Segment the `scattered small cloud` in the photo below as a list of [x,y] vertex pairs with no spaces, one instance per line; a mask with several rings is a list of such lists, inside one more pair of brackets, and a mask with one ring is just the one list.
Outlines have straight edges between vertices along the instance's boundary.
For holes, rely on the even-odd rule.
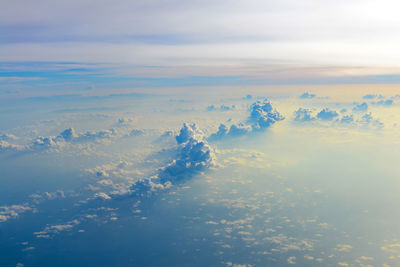
[[329,108],[324,108],[317,114],[317,118],[324,121],[328,121],[332,120],[338,116],[338,113],[336,111],[328,109]]
[[308,92],[305,92],[298,97],[301,99],[312,99],[316,97],[316,94],[312,94]]

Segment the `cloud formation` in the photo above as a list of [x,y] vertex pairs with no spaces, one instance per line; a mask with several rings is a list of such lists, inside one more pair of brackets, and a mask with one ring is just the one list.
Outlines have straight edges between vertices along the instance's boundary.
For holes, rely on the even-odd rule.
[[367,94],[362,97],[362,98],[366,100],[377,99],[383,99],[384,97],[385,96],[374,94]]
[[316,94],[312,94],[308,92],[305,92],[298,97],[301,99],[311,99],[316,97]]
[[265,129],[282,120],[284,120],[284,116],[280,114],[277,110],[273,108],[271,103],[266,99],[262,101],[257,101],[250,106],[250,113],[249,117],[246,122],[242,122],[237,124],[233,124],[229,127],[224,124],[220,124],[217,132],[210,135],[208,138],[210,141],[217,140],[221,139],[225,137],[234,137],[246,135],[255,131],[260,131]]
[[131,188],[132,192],[137,195],[145,195],[151,192],[170,188],[174,183],[181,182],[191,177],[197,173],[204,171],[215,165],[216,158],[213,150],[204,137],[204,133],[194,124],[190,124],[184,123],[177,136],[176,137],[177,147],[175,153],[175,157],[167,166],[160,168],[155,176],[137,181]]
[[273,124],[279,121],[284,120],[284,116],[281,115],[277,110],[273,108],[271,102],[266,99],[263,101],[257,101],[251,105],[250,110],[251,111],[250,115],[249,120],[252,124],[253,129],[262,129],[270,127]]
[[388,107],[393,105],[393,99],[389,99],[385,100],[382,100],[374,102],[371,103],[379,106],[384,106]]
[[365,102],[361,103],[356,103],[355,108],[354,106],[353,111],[358,112],[364,112],[368,111],[368,104]]
[[[320,111],[314,116],[311,109],[300,108],[295,111],[293,120],[296,122],[304,123],[316,121],[334,124],[339,123],[343,125],[352,126],[363,128],[368,127],[378,128],[382,128],[384,124],[380,121],[378,119],[374,119],[371,113],[365,113],[364,110],[367,110],[367,106],[368,105],[358,104],[353,109],[354,114],[342,114],[341,117],[337,111],[325,108]],[[342,110],[342,113],[346,113],[346,110]]]
[[[63,146],[67,144],[75,143],[94,142],[100,142],[109,140],[115,138],[126,136],[141,135],[143,132],[139,130],[133,130],[130,132],[116,128],[109,129],[97,131],[89,131],[78,134],[73,128],[67,128],[58,135],[45,137],[43,136],[39,136],[32,140],[31,143],[24,145],[12,144],[7,141],[0,139],[0,152],[14,152],[31,151],[31,152],[44,150],[52,148],[58,148]],[[10,139],[17,139],[16,137],[14,138],[7,138]]]
[[324,121],[328,121],[332,120],[338,116],[339,115],[336,111],[328,109],[329,108],[324,108],[317,114],[317,118]]
[[223,111],[227,111],[236,109],[236,106],[234,105],[230,105],[232,106],[222,104],[222,105],[218,106],[220,107],[213,105],[211,105],[206,108],[207,111],[216,111],[218,110]]
[[312,116],[312,111],[310,109],[306,109],[300,108],[294,112],[295,116],[294,120],[298,122],[307,122],[315,120],[316,118]]
[[4,206],[0,206],[0,222],[4,222],[11,218],[17,218],[19,215],[20,214],[25,212],[35,210],[25,204],[23,205],[16,205]]

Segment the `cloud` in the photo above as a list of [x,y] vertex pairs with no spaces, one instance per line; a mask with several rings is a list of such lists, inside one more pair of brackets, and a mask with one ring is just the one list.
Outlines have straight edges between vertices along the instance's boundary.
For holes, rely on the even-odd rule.
[[385,125],[382,122],[376,119],[374,119],[371,113],[366,113],[368,114],[364,114],[358,122],[360,125],[365,127],[368,126],[372,126],[377,128],[381,128]]
[[266,99],[263,101],[257,101],[250,106],[250,115],[246,122],[242,122],[237,124],[232,124],[229,128],[224,124],[220,124],[217,132],[212,134],[208,138],[208,140],[213,141],[221,139],[225,137],[236,137],[246,135],[251,133],[255,131],[259,131],[265,129],[269,127],[275,123],[284,119],[284,117],[277,110],[273,108],[271,103]]
[[186,174],[204,170],[209,168],[215,164],[215,156],[212,149],[204,138],[204,134],[199,130],[195,124],[189,125],[185,123],[180,131],[179,135],[176,138],[178,145],[178,157],[170,164],[161,171],[159,175],[163,180],[165,176],[169,179],[168,177],[177,177]]
[[9,142],[0,140],[0,152],[11,151],[17,152],[26,151],[26,152],[31,151],[31,152],[44,150],[52,148],[58,148],[63,146],[67,144],[75,143],[94,142],[99,142],[109,140],[115,138],[132,135],[141,135],[143,131],[137,130],[132,130],[130,133],[126,134],[126,131],[119,129],[115,128],[97,131],[89,131],[79,134],[72,128],[68,128],[64,130],[57,136],[49,136],[47,137],[39,136],[32,140],[30,144],[25,145],[21,145],[11,144]]
[[229,127],[224,124],[220,124],[220,125],[217,132],[212,134],[208,137],[208,140],[212,141],[221,139],[225,137],[235,137],[242,136],[248,134],[252,132],[252,130],[251,126],[245,125],[242,122],[237,125],[234,124]]
[[251,113],[250,114],[249,120],[252,124],[253,129],[263,129],[269,127],[273,124],[279,121],[284,120],[284,118],[277,110],[273,108],[271,102],[266,99],[263,101],[258,101],[252,104],[250,108]]
[[368,95],[364,95],[362,98],[366,100],[377,99],[383,99],[384,97],[384,96],[380,94],[381,95],[373,94],[366,94]]
[[369,94],[365,95],[361,98],[366,100],[369,99],[374,99],[378,96],[375,94]]
[[337,118],[338,114],[337,112],[333,110],[329,110],[328,108],[324,108],[317,114],[317,118],[324,121],[328,121],[333,120],[336,116]]
[[[379,129],[385,125],[380,121],[373,118],[371,113],[366,113],[360,114],[357,112],[365,110],[365,105],[361,104],[357,104],[353,111],[359,114],[345,114],[340,117],[336,111],[325,108],[323,109],[315,116],[312,115],[312,110],[303,108],[300,108],[294,112],[295,117],[292,119],[297,122],[305,123],[315,121],[318,119],[319,121],[328,122],[333,126],[337,123],[339,123],[343,126],[349,126],[358,127],[362,128],[371,127]],[[341,112],[345,113],[346,111]]]
[[167,166],[160,168],[155,176],[136,182],[131,188],[132,192],[137,195],[145,195],[151,192],[170,188],[174,183],[181,182],[191,177],[195,174],[206,170],[215,165],[216,156],[213,150],[206,140],[205,140],[203,132],[194,124],[190,124],[184,123],[177,136],[176,137],[177,147],[173,157],[175,157]]
[[129,134],[129,136],[140,136],[144,134],[144,131],[142,130],[136,129],[132,129]]
[[4,134],[0,134],[0,141],[18,140],[16,139],[18,139],[15,135],[6,133],[2,133]]
[[312,111],[310,109],[306,109],[300,108],[294,112],[295,116],[294,120],[298,122],[307,122],[315,120],[315,117],[312,116]]
[[114,128],[113,128],[109,130],[91,131],[89,131],[77,136],[78,137],[73,140],[80,141],[98,141],[104,139],[109,139],[117,136],[118,135],[118,131]]
[[303,108],[299,108],[294,112],[295,118],[294,116],[294,121],[299,122],[310,122],[316,120],[316,119],[324,121],[330,121],[332,120],[339,115],[336,111],[332,110],[330,110],[327,108],[322,109],[315,117],[312,114],[312,110]]
[[75,226],[80,224],[80,221],[79,221],[75,219],[65,224],[53,225],[48,225],[41,231],[32,233],[38,238],[50,238],[55,235],[60,233],[60,232],[72,230]]
[[209,105],[206,109],[206,111],[214,111],[218,110],[223,111],[227,111],[236,109],[236,106],[234,105],[229,106],[227,105],[222,104],[222,105],[218,106],[220,107],[213,105]]
[[354,118],[353,115],[344,115],[340,120],[341,123],[347,124],[352,123],[354,122]]
[[23,151],[27,148],[25,146],[19,145],[11,144],[6,141],[4,141],[0,140],[0,152],[12,152]]
[[122,117],[124,118],[119,118],[118,120],[118,124],[121,126],[130,126],[136,122],[136,119],[135,118],[127,117]]
[[17,218],[19,215],[20,214],[25,212],[35,210],[25,204],[23,205],[16,205],[4,206],[0,206],[0,223],[3,222],[4,222],[11,218]]
[[368,111],[368,104],[365,102],[358,104],[357,102],[355,106],[353,109],[353,111],[358,112],[364,112]]
[[378,105],[380,106],[384,106],[388,107],[393,105],[393,99],[389,99],[387,100],[381,100],[376,102],[372,102],[372,104]]
[[69,128],[60,133],[60,135],[64,140],[69,141],[70,141],[77,138],[79,136],[74,132],[76,131],[72,128]]
[[316,97],[316,94],[310,94],[309,92],[305,92],[299,96],[299,98],[304,99],[311,99]]

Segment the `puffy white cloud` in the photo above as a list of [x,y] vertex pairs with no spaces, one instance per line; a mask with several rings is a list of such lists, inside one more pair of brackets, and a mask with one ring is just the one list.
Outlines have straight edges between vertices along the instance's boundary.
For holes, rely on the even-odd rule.
[[252,124],[253,129],[263,129],[269,127],[273,124],[284,119],[284,118],[277,110],[273,108],[271,102],[266,99],[263,101],[258,101],[252,104],[250,108],[251,113],[250,114],[249,120]]
[[384,124],[380,121],[373,118],[371,113],[363,113],[367,104],[357,104],[353,111],[357,113],[351,114],[342,114],[347,112],[343,109],[341,117],[336,111],[325,108],[318,112],[316,116],[313,117],[312,110],[308,109],[300,108],[294,112],[295,118],[294,116],[293,121],[305,123],[319,120],[320,122],[329,123],[333,126],[339,123],[343,126],[349,126],[363,128],[369,127],[372,128],[382,128]]
[[332,120],[338,116],[338,113],[336,111],[328,109],[329,108],[324,108],[317,114],[317,118],[324,121],[328,121]]
[[315,117],[312,116],[312,111],[310,109],[306,109],[300,108],[294,112],[295,116],[294,120],[298,122],[307,122],[315,120]]
[[304,99],[311,99],[316,97],[316,94],[312,94],[308,92],[305,92],[299,96],[299,98]]
[[176,140],[178,144],[180,144],[188,142],[190,140],[201,140],[203,137],[203,133],[199,130],[195,124],[191,124],[191,125],[184,123],[182,128],[181,128],[179,133],[176,137]]
[[250,133],[254,131],[257,131],[265,129],[269,127],[275,123],[284,119],[284,118],[277,110],[273,108],[271,103],[266,99],[263,101],[257,101],[250,106],[250,115],[248,119],[245,123],[233,124],[229,127],[224,124],[220,124],[217,132],[210,135],[208,139],[211,141],[221,139],[225,137],[233,137],[242,136]]
[[368,104],[365,102],[361,103],[356,103],[355,108],[354,106],[353,111],[358,112],[367,112],[368,110]]
[[371,103],[377,105],[381,106],[385,106],[388,107],[393,105],[393,99],[388,99],[386,100],[382,100],[374,102]]
[[358,121],[360,125],[365,127],[370,126],[378,128],[381,128],[385,125],[382,122],[376,119],[374,119],[371,113],[366,113],[368,114],[364,114],[359,121]]
[[365,95],[361,98],[363,99],[367,99],[365,100],[370,99],[374,99],[378,96],[375,94],[368,94],[366,95]]
[[61,131],[60,136],[64,138],[64,140],[69,141],[70,141],[77,138],[79,136],[74,132],[76,131],[72,128],[67,128],[69,129],[65,129],[62,133]]
[[203,170],[208,168],[214,165],[215,156],[212,149],[209,145],[204,139],[204,134],[199,130],[195,124],[189,125],[185,123],[180,131],[179,135],[176,138],[178,145],[178,157],[170,164],[161,171],[159,175],[163,179],[169,179],[169,177],[175,177],[194,172]]
[[[126,136],[126,131],[117,128],[113,128],[108,130],[93,131],[89,131],[82,133],[78,134],[73,128],[68,128],[64,130],[57,136],[49,136],[47,137],[39,136],[32,140],[30,144],[25,145],[21,145],[11,144],[8,142],[0,139],[0,152],[9,151],[39,151],[48,149],[53,148],[58,148],[67,144],[68,143],[93,142],[99,142],[109,140],[115,138]],[[139,135],[143,132],[139,130],[133,130],[129,135]]]
[[159,169],[156,176],[141,180],[137,182],[131,187],[131,191],[138,195],[145,195],[154,191],[162,190],[170,187],[175,183],[191,177],[193,175],[202,171],[206,170],[215,165],[215,153],[205,139],[202,131],[194,124],[187,124],[185,122],[176,137],[177,146],[175,157],[167,166]]
[[354,118],[352,114],[350,115],[344,115],[340,120],[341,123],[347,124],[352,123],[354,122]]
[[220,125],[217,132],[212,134],[208,137],[208,140],[212,141],[214,140],[218,140],[228,136],[229,137],[233,137],[242,136],[250,133],[252,130],[251,126],[245,125],[242,122],[237,125],[234,124],[229,127],[224,124],[220,124]]

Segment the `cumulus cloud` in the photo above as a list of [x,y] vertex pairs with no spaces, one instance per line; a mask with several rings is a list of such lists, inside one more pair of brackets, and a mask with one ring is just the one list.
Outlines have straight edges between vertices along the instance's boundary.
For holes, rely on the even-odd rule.
[[358,122],[362,125],[360,126],[372,126],[377,128],[381,128],[385,125],[382,122],[376,119],[374,119],[371,113],[366,113],[368,114],[364,114]]
[[124,118],[119,118],[118,120],[118,124],[122,126],[129,126],[135,123],[136,121],[136,119],[135,118],[127,117],[122,117]]
[[316,97],[316,94],[312,94],[308,92],[305,92],[298,97],[301,99],[311,99]]
[[332,125],[339,123],[343,126],[348,126],[364,128],[368,127],[375,128],[382,128],[384,124],[377,119],[373,118],[372,113],[363,113],[367,106],[362,104],[357,104],[353,110],[354,114],[344,114],[348,111],[344,110],[343,109],[340,116],[335,110],[331,110],[327,108],[323,109],[314,116],[313,117],[312,110],[308,109],[302,108],[297,109],[294,113],[295,117],[292,119],[296,122],[307,123],[307,122],[318,121],[328,123]]
[[324,108],[317,114],[317,118],[324,121],[328,121],[332,120],[338,116],[338,113],[336,111],[328,109],[329,108]]
[[[35,138],[28,144],[24,145],[20,145],[12,144],[6,141],[0,139],[0,152],[11,151],[17,152],[18,151],[39,151],[48,149],[53,148],[58,148],[63,146],[68,143],[91,142],[99,142],[109,140],[113,138],[121,137],[125,135],[125,131],[115,128],[107,130],[93,131],[89,131],[78,134],[76,132],[73,128],[68,128],[64,130],[57,136],[46,136],[48,137],[39,136]],[[142,131],[134,130],[136,135],[140,135]],[[129,135],[134,135],[132,131]]]
[[204,170],[214,165],[215,163],[215,156],[212,149],[204,138],[204,134],[199,130],[195,124],[189,125],[185,123],[176,139],[179,146],[178,149],[178,157],[160,172],[159,176],[163,179],[170,179],[170,177],[178,177],[185,174]]
[[365,95],[361,98],[363,99],[367,99],[365,100],[370,99],[374,99],[378,96],[375,94],[368,94],[366,95]]
[[373,104],[381,106],[385,106],[388,107],[393,105],[393,101],[392,99],[388,99],[386,100],[382,100],[371,103]]
[[225,137],[233,137],[242,136],[250,133],[254,131],[259,131],[265,129],[269,127],[275,123],[284,119],[284,117],[277,110],[273,108],[271,103],[266,99],[263,101],[257,101],[250,106],[250,115],[247,121],[243,123],[233,124],[229,127],[224,124],[220,124],[217,132],[212,134],[207,139],[211,141],[221,139]]
[[70,141],[77,138],[79,136],[74,132],[76,131],[72,128],[69,128],[60,133],[60,135],[64,140],[69,141]]
[[294,120],[298,122],[307,122],[315,120],[315,117],[312,116],[312,111],[310,109],[306,109],[300,108],[294,112],[295,116]]
[[224,124],[220,124],[220,125],[217,132],[212,134],[208,137],[208,140],[212,141],[221,139],[225,137],[235,137],[244,135],[249,134],[252,130],[251,126],[245,125],[242,122],[237,125],[234,124],[229,127]]
[[367,112],[368,110],[368,104],[365,102],[361,103],[356,103],[355,108],[354,106],[353,111],[358,112]]
[[354,122],[354,118],[353,115],[344,115],[340,120],[341,123],[347,124],[352,123]]
[[185,122],[176,137],[177,147],[174,159],[166,166],[159,169],[156,176],[140,180],[133,185],[131,189],[136,195],[142,195],[154,191],[162,190],[170,187],[175,183],[188,178],[195,174],[208,169],[215,165],[215,155],[213,150],[206,140],[205,140],[203,132],[194,124],[187,124]]
[[284,119],[284,118],[277,110],[273,108],[271,102],[266,99],[263,101],[256,101],[256,102],[252,104],[250,109],[251,111],[250,115],[249,120],[252,124],[253,129],[263,129],[268,127],[275,123]]
[[375,94],[367,94],[362,97],[362,98],[366,100],[376,99],[380,99],[384,98],[384,96]]
[[316,120],[316,119],[324,121],[330,121],[332,120],[339,115],[336,111],[325,108],[323,109],[314,116],[312,115],[312,111],[311,109],[299,108],[294,112],[295,118],[294,116],[294,121],[301,122],[308,122]]

